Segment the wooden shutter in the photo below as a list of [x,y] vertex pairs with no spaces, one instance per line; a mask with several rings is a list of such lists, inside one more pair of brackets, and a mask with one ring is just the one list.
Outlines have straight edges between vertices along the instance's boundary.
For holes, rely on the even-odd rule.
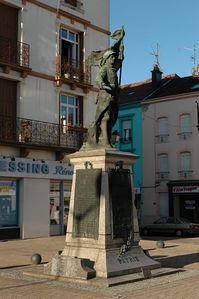
[[18,61],[17,46],[18,32],[18,9],[5,5],[0,3],[0,60],[4,61],[5,62],[12,63],[16,64]]
[[0,36],[8,38],[16,41],[18,38],[18,9],[0,3]]
[[80,123],[83,127],[83,97],[79,97],[79,125]]
[[79,33],[79,47],[80,51],[79,56],[80,66],[81,80],[84,81],[84,67],[83,63],[84,55],[84,38],[83,33]]
[[17,86],[17,82],[9,80],[5,80],[0,78],[0,139],[2,139],[6,141],[15,141],[16,123],[16,104]]

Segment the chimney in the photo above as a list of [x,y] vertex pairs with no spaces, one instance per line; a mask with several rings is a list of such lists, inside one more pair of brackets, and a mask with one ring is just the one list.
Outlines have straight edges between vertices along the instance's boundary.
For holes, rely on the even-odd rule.
[[151,70],[152,76],[152,84],[153,88],[157,88],[161,83],[162,75],[163,72],[161,72],[158,65],[156,64],[154,64],[154,67],[152,71]]

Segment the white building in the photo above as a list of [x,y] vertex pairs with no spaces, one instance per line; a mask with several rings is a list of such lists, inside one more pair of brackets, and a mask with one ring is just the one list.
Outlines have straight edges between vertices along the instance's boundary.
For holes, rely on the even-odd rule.
[[183,217],[195,222],[199,222],[199,161],[198,157],[199,139],[199,134],[197,102],[199,99],[199,77],[193,76],[181,78],[177,77],[172,77],[163,84],[159,83],[156,90],[147,99],[142,102],[143,134],[142,133],[143,151],[143,187],[142,185],[144,208],[144,222],[149,223],[161,216],[170,216]]
[[109,0],[6,0],[0,2],[0,144],[0,239],[9,238],[26,238],[46,236],[53,234],[63,234],[66,224],[73,168],[67,160],[67,153],[73,152],[79,149],[82,143],[85,129],[93,119],[95,112],[95,101],[97,89],[95,87],[95,70],[91,71],[85,64],[85,60],[92,50],[100,50],[108,46],[109,26]]

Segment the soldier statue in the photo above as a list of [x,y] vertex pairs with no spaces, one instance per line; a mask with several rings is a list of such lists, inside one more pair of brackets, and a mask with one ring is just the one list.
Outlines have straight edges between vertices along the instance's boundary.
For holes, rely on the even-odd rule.
[[116,30],[111,37],[116,41],[112,46],[104,50],[100,51],[92,52],[88,58],[87,63],[91,65],[98,65],[99,69],[96,78],[96,82],[99,89],[96,100],[97,107],[94,122],[89,126],[88,131],[88,135],[86,143],[84,143],[82,149],[89,149],[104,148],[108,148],[112,147],[112,143],[111,139],[112,135],[112,129],[116,122],[118,115],[118,98],[119,86],[117,73],[119,69],[121,74],[122,63],[124,58],[124,51],[123,40],[125,33],[123,27],[122,29]]

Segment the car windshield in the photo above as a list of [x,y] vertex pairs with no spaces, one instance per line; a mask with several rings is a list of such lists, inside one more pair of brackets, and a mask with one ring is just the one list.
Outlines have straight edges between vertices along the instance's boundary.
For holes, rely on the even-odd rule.
[[188,219],[184,218],[179,218],[180,221],[184,223],[190,223],[190,221]]

